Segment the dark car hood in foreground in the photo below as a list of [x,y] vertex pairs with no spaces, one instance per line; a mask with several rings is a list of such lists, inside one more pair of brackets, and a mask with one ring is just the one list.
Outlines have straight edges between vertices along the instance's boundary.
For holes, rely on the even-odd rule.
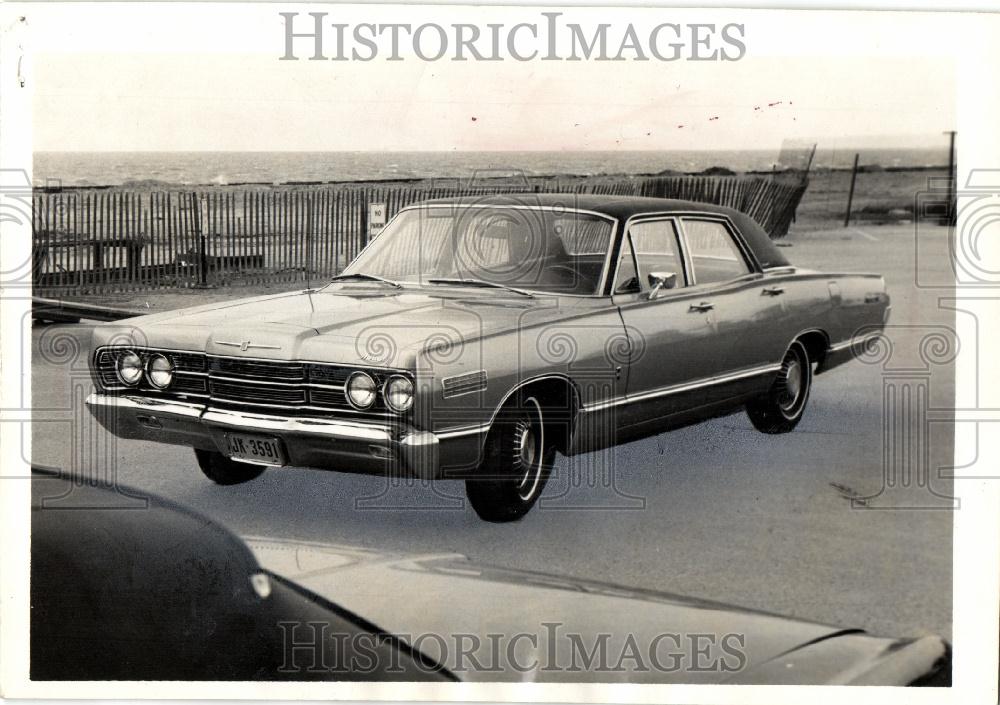
[[121,486],[93,485],[53,472],[35,471],[32,481],[30,667],[32,680],[144,680],[499,681],[675,683],[864,684],[883,685],[950,684],[950,659],[947,645],[940,639],[892,640],[699,600],[581,580],[480,566],[454,555],[410,557],[360,549],[264,539],[244,541],[210,519],[158,497]]
[[458,555],[407,557],[353,548],[249,538],[247,542],[262,566],[406,639],[465,681],[499,681],[678,683],[836,683],[909,684],[948,664],[948,646],[935,636],[913,641],[884,639],[849,630],[658,592],[635,590],[601,583],[476,565]]
[[[413,354],[428,343],[455,344],[531,323],[531,309],[539,309],[538,321],[550,320],[555,307],[565,314],[595,305],[592,299],[543,296],[529,298],[493,289],[474,290],[444,287],[395,290],[366,285],[325,291],[302,291],[207,305],[124,320],[98,328],[96,345],[106,344],[130,328],[139,344],[230,355],[266,356],[275,359],[302,359],[399,367],[408,367]],[[237,342],[249,338],[252,344],[267,347],[244,350],[218,342]]]

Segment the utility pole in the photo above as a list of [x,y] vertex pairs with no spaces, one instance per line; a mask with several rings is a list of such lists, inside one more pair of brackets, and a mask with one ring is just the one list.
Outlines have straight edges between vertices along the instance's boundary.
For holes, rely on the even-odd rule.
[[946,210],[941,224],[950,226],[954,226],[957,221],[957,175],[955,169],[955,151],[956,131],[953,130],[943,133],[949,135],[948,176],[947,186],[948,192]]

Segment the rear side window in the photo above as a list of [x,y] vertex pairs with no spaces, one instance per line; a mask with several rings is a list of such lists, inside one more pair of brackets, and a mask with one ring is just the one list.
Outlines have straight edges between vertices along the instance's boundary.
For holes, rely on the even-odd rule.
[[692,219],[684,218],[683,225],[688,251],[692,262],[695,284],[707,284],[732,280],[749,273],[750,270],[743,255],[728,229],[722,222],[711,220]]

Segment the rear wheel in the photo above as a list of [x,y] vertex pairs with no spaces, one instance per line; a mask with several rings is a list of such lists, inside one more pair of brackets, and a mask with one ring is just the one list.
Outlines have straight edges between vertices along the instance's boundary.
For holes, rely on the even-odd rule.
[[795,428],[802,417],[810,392],[812,377],[812,368],[806,347],[799,341],[795,341],[786,353],[777,377],[766,395],[749,403],[747,407],[748,416],[756,429],[767,434],[787,433]]
[[220,485],[234,485],[244,483],[256,479],[266,470],[266,466],[239,462],[231,459],[217,452],[195,449],[195,453],[201,470],[210,480]]
[[474,477],[466,479],[466,490],[470,503],[480,518],[493,522],[505,522],[519,519],[529,511],[540,495],[551,471],[555,453],[554,439],[547,435],[542,405],[536,397],[528,395],[518,395],[517,400],[505,406],[498,415],[487,437],[483,460]]

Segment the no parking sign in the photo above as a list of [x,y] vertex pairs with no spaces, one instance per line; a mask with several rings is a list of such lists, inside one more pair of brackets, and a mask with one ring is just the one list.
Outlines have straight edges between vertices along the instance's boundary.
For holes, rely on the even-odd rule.
[[379,234],[386,224],[387,210],[385,203],[370,203],[368,207],[368,212],[369,238],[373,238]]

